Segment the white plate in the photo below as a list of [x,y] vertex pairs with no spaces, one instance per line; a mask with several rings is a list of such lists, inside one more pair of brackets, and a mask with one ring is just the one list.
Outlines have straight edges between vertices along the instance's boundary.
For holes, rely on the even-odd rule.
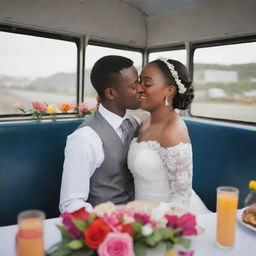
[[242,209],[244,210],[238,212],[237,215],[238,222],[242,223],[241,224],[249,229],[250,229],[256,232],[256,227],[252,227],[254,226],[248,224],[244,222],[243,223],[242,217],[243,211],[247,208]]

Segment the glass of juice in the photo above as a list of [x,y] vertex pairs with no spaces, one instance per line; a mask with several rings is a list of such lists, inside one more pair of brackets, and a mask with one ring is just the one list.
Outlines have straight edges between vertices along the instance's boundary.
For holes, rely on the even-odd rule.
[[233,247],[235,239],[236,223],[236,212],[238,204],[238,201],[239,191],[237,188],[233,187],[224,186],[222,187],[218,187],[217,190],[217,217],[216,238],[216,242],[219,247],[225,249],[229,249]]
[[17,256],[27,256],[31,255],[36,256],[43,256],[45,255],[44,251],[43,228],[43,222],[45,218],[45,214],[41,211],[37,210],[29,210],[21,212],[18,216],[18,231],[16,237],[16,251]]

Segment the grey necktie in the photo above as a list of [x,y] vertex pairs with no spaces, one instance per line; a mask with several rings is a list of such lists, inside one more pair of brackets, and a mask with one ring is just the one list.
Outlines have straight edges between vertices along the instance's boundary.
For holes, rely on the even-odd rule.
[[127,119],[124,119],[120,127],[121,127],[122,133],[123,143],[125,144],[129,143],[130,136],[131,130],[132,125],[129,119],[125,118]]

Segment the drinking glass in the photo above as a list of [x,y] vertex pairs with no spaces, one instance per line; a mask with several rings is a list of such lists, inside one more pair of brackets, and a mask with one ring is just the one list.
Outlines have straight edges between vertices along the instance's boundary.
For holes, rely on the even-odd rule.
[[222,186],[224,187],[218,187],[217,190],[217,217],[216,238],[216,242],[219,247],[224,249],[228,249],[233,247],[235,239],[236,221],[236,212],[238,204],[238,199],[239,191],[237,188],[233,187],[227,187]]
[[37,210],[29,210],[21,212],[18,216],[18,231],[16,237],[16,248],[17,256],[26,256],[30,255],[37,256],[43,256],[45,255],[44,251],[43,230],[43,222],[45,218],[45,216],[44,212]]

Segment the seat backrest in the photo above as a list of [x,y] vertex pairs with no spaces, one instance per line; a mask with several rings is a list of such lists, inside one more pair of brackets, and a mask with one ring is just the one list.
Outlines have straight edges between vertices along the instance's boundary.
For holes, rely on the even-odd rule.
[[193,188],[207,205],[209,209],[215,211],[216,207],[216,188],[219,186],[233,186],[239,188],[240,192],[239,207],[243,207],[243,202],[249,191],[248,186],[248,182],[253,179],[256,180],[256,130],[250,129],[240,128],[222,125],[195,121],[185,120],[187,125],[192,142],[193,150]]
[[13,224],[17,223],[16,219],[19,212],[28,209],[39,209],[45,212],[47,218],[56,217],[60,214],[58,209],[61,179],[64,157],[64,151],[67,135],[71,134],[82,121],[69,121],[67,122],[53,122],[31,123],[5,124],[0,125],[0,226]]
[[[82,120],[76,121],[32,123],[4,124],[0,125],[0,226],[14,224],[16,223],[17,214],[21,211],[28,209],[42,209],[46,214],[47,218],[57,217],[59,213],[58,207],[62,172],[64,157],[64,150],[67,136],[73,132],[80,124]],[[214,211],[216,203],[216,188],[223,185],[234,186],[240,189],[240,201],[239,206],[242,207],[244,198],[248,192],[248,181],[256,178],[256,130],[245,129],[195,121],[185,120],[190,134],[193,146],[193,185],[194,189],[206,204],[209,209]]]

